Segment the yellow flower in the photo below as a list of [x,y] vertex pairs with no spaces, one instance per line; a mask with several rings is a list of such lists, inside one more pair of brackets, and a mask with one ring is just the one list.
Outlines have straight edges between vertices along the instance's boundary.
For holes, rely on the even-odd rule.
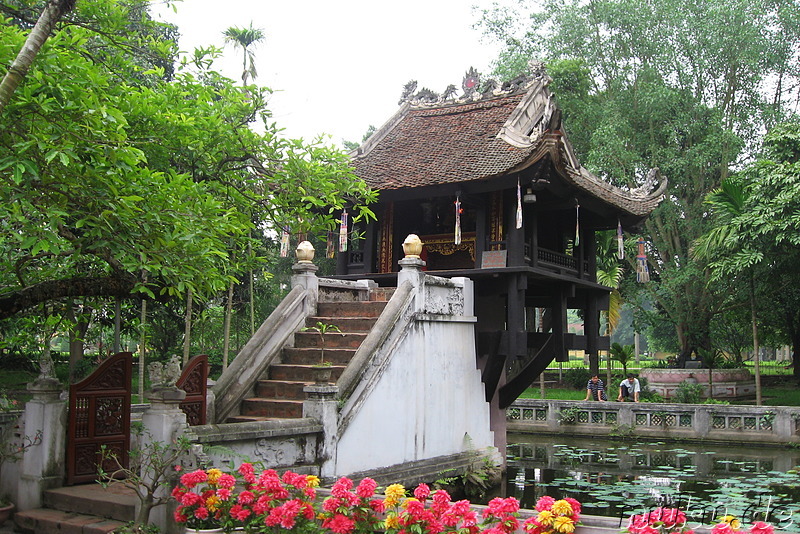
[[740,522],[735,516],[731,515],[726,515],[719,520],[722,522],[727,523],[733,528],[731,529],[738,530],[740,527]]
[[386,517],[384,524],[386,529],[396,529],[400,527],[398,515],[394,514],[391,514]]
[[549,526],[553,523],[554,517],[553,513],[548,510],[540,511],[537,517],[537,521],[540,525],[545,526]]
[[575,528],[575,524],[571,518],[561,516],[554,519],[553,525],[554,529],[558,532],[562,534],[570,534],[574,532]]
[[312,487],[313,488],[318,487],[320,483],[320,480],[317,476],[313,475],[306,475],[306,480],[308,487]]
[[206,508],[211,512],[215,512],[217,511],[220,500],[216,495],[210,495],[206,500]]
[[405,488],[400,484],[391,484],[385,489],[384,494],[386,498],[384,502],[386,506],[396,506],[405,495]]
[[221,470],[217,468],[212,468],[207,471],[208,483],[212,485],[216,485],[219,479],[222,474]]
[[551,508],[552,512],[557,515],[561,515],[572,516],[573,512],[571,505],[567,501],[562,499],[554,502]]

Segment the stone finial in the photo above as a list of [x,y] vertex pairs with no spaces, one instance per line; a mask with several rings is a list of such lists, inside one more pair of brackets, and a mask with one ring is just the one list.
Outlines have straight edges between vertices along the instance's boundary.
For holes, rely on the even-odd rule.
[[301,241],[298,245],[295,251],[296,256],[298,263],[305,264],[312,263],[314,257],[315,251],[312,244],[308,241]]
[[404,241],[402,245],[404,253],[406,258],[419,258],[422,251],[423,244],[420,239],[416,234],[409,234]]
[[159,362],[153,362],[149,364],[147,368],[149,380],[153,389],[166,388],[174,387],[181,373],[181,364],[178,355],[173,355],[167,363],[163,364]]

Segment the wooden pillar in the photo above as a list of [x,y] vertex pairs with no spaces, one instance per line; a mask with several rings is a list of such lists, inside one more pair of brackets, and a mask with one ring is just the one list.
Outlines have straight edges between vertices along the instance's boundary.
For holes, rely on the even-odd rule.
[[506,207],[505,211],[506,231],[507,264],[509,267],[525,265],[524,254],[524,227],[518,229],[515,222],[517,205],[515,197],[513,202],[509,201],[504,203]]
[[584,333],[586,337],[586,350],[588,357],[590,370],[592,374],[599,374],[599,368],[598,342],[599,332],[599,307],[598,296],[594,294],[588,294],[587,299],[584,322]]
[[572,289],[571,285],[562,284],[554,296],[552,308],[553,316],[552,329],[554,342],[553,347],[556,361],[568,361],[568,355],[565,343],[565,336],[567,333],[567,299]]
[[475,268],[481,268],[483,250],[488,250],[488,237],[489,219],[491,211],[487,206],[487,196],[481,196],[479,202],[476,207],[476,225],[475,248]]
[[363,260],[365,273],[372,273],[376,272],[375,266],[376,264],[376,232],[377,222],[371,221],[366,224],[363,251],[364,258]]
[[589,229],[582,238],[585,244],[585,256],[588,261],[588,270],[587,274],[589,280],[596,281],[597,265],[597,239],[594,229]]
[[509,357],[525,356],[527,353],[527,335],[525,321],[525,294],[527,287],[527,277],[520,272],[508,277],[507,318],[507,328],[509,340]]

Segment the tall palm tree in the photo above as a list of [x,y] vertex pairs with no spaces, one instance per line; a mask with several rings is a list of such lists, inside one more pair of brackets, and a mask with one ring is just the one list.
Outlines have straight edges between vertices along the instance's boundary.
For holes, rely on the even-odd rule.
[[[706,203],[712,207],[716,224],[711,230],[699,238],[693,245],[692,254],[696,257],[710,260],[734,252],[742,246],[735,219],[743,214],[748,200],[749,194],[744,184],[734,178],[730,177],[721,181],[720,187],[710,192],[706,198]],[[754,353],[754,373],[756,388],[756,405],[762,405],[762,394],[760,368],[759,345],[753,266],[745,267],[744,272],[747,276],[750,300],[752,330]]]
[[27,74],[37,54],[61,17],[74,8],[76,0],[49,0],[45,6],[36,23],[29,34],[24,45],[11,65],[0,83],[0,113],[5,108],[14,92]]
[[[607,329],[607,335],[611,335],[619,323],[624,300],[619,290],[624,271],[623,267],[617,257],[617,235],[614,230],[597,232],[596,269],[597,282],[613,289],[609,296],[609,309],[602,312],[606,319]],[[611,352],[609,352],[607,358],[606,378],[609,385],[611,381]],[[598,368],[599,366],[599,354],[598,356]]]
[[253,28],[252,21],[249,28],[230,27],[223,32],[226,43],[231,43],[236,48],[241,48],[243,52],[243,65],[242,80],[244,85],[247,85],[248,78],[255,79],[257,75],[255,64],[255,56],[251,48],[259,43],[265,38],[264,30]]

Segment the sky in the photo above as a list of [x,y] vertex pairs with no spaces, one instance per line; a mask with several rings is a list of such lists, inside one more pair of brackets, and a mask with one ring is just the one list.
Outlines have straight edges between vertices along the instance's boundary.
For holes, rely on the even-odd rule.
[[222,0],[184,0],[176,4],[177,14],[158,6],[153,9],[154,17],[177,24],[181,34],[180,49],[189,52],[199,45],[224,47],[224,57],[216,69],[236,81],[241,79],[242,51],[224,43],[223,31],[232,26],[262,28],[266,37],[254,50],[256,55],[257,83],[273,90],[269,106],[275,121],[287,137],[311,140],[322,134],[331,135],[330,143],[340,144],[342,139],[360,142],[369,125],[379,127],[396,112],[403,87],[409,80],[417,80],[419,89],[426,87],[440,94],[450,83],[460,89],[465,72],[471,67],[487,75],[500,47],[482,37],[480,31],[472,27],[481,15],[471,7],[475,4],[489,5],[491,0]]

